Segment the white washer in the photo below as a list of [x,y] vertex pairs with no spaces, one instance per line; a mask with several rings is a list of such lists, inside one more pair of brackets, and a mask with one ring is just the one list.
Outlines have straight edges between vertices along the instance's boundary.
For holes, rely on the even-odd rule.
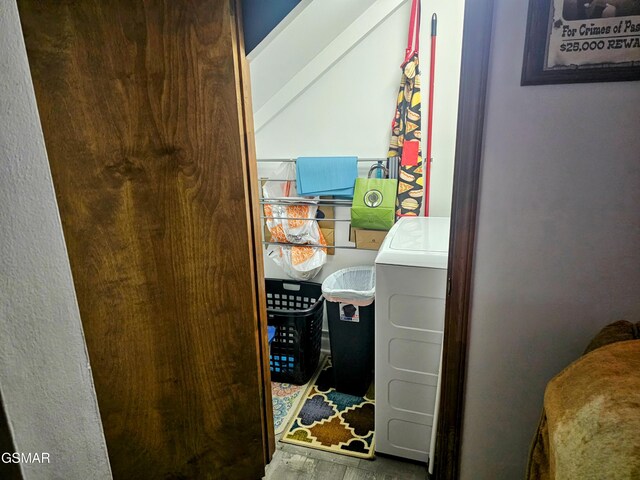
[[440,388],[440,367],[443,341],[450,219],[441,217],[404,217],[397,222],[389,232],[376,258],[375,381],[376,408],[375,413],[376,451],[401,457],[426,462],[432,456],[435,445],[436,406]]

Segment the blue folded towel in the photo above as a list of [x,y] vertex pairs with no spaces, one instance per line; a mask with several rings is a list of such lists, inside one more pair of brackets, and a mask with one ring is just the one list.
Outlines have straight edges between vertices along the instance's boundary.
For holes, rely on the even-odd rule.
[[268,329],[268,343],[270,344],[274,338],[276,333],[276,327],[274,326],[268,326],[267,331]]
[[299,157],[296,162],[297,174],[297,184],[296,182],[297,194],[305,196],[330,196],[353,197],[355,181],[358,175],[357,161],[357,157]]

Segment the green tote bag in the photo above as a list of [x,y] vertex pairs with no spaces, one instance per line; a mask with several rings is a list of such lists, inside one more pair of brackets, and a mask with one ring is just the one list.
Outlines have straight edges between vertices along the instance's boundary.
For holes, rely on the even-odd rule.
[[398,183],[397,179],[365,178],[356,178],[352,209],[351,210],[351,223],[354,228],[377,230],[389,230],[393,225],[395,221],[395,207]]

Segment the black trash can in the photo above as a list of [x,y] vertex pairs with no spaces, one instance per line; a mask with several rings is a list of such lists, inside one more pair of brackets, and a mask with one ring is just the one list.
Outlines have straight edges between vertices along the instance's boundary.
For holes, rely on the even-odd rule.
[[328,277],[323,284],[323,294],[325,298],[329,328],[332,362],[336,391],[357,396],[364,396],[370,386],[373,379],[374,358],[375,296],[375,267],[354,267],[341,270]]

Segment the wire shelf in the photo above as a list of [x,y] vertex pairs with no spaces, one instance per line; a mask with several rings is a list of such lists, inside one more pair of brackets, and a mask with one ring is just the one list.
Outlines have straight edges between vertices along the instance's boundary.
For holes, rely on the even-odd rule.
[[338,249],[359,249],[355,246],[326,245],[318,245],[300,244],[296,244],[280,242],[263,241],[262,243],[265,245],[277,245],[287,247],[299,247],[318,248],[322,248],[330,250],[335,248]]
[[[351,207],[353,202],[351,199],[309,197],[308,199],[300,198],[294,200],[290,197],[265,199],[261,190],[259,200],[259,205],[292,206],[303,206],[314,204],[320,207]],[[333,249],[360,250],[356,246],[344,245],[301,245],[289,243],[269,241],[262,241],[265,247],[270,245],[286,247],[301,247]],[[316,221],[339,222],[350,223],[351,219],[323,218],[304,218],[282,217],[262,215],[260,217],[264,224],[268,219],[279,220]],[[263,158],[256,161],[259,163],[267,163],[296,162],[296,158]],[[386,161],[386,158],[357,158],[358,163],[381,163]],[[284,179],[263,177],[259,179],[264,182],[272,181],[281,182],[296,182],[296,179]]]

